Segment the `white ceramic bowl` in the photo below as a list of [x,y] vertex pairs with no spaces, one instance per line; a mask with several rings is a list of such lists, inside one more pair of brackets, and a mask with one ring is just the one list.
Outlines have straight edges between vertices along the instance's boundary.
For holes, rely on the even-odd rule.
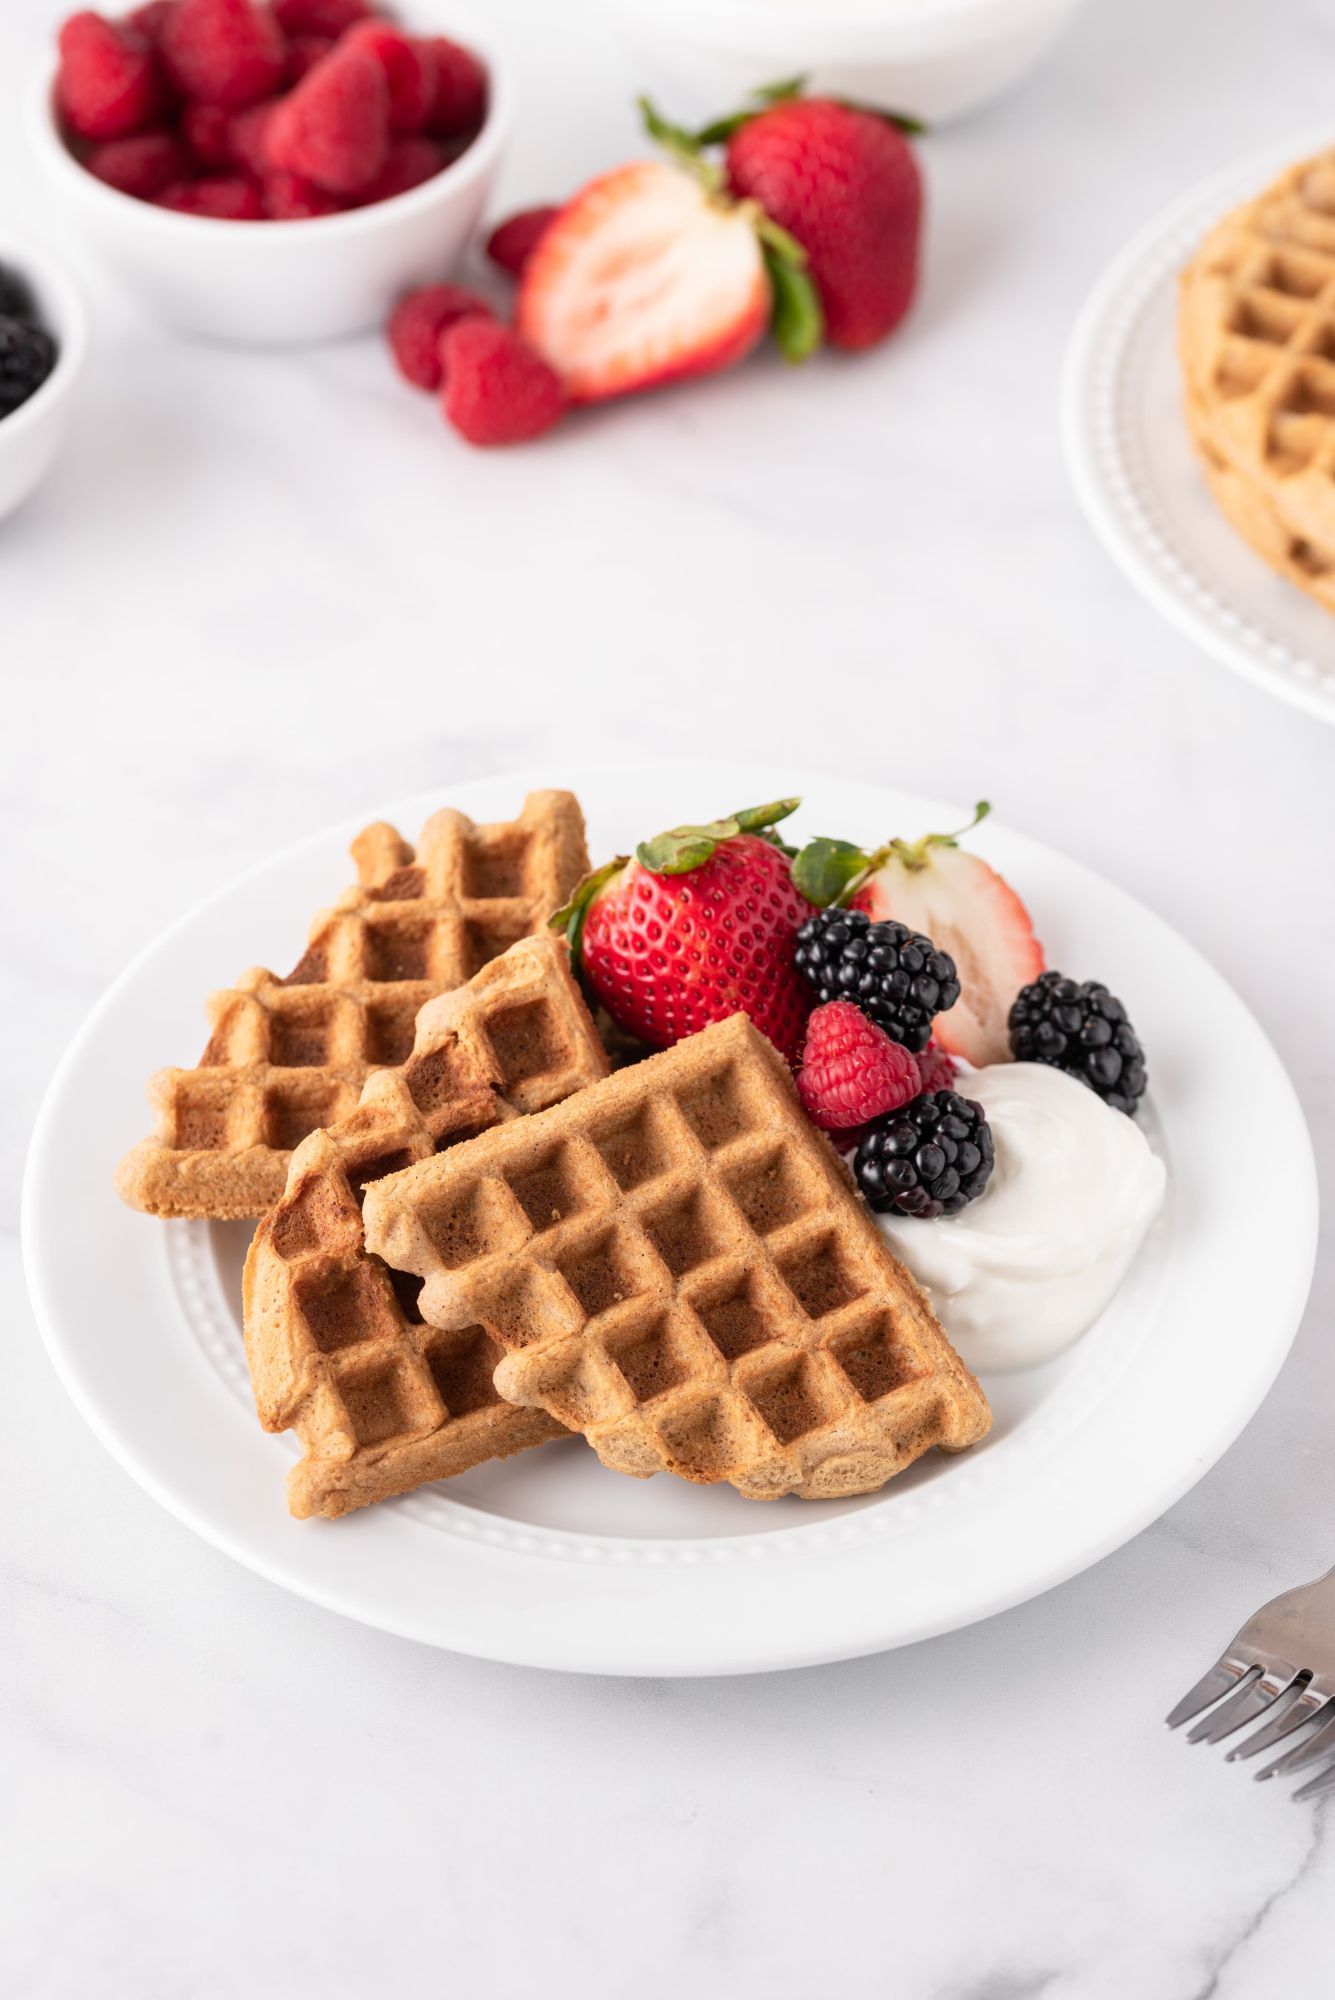
[[1083,0],[604,0],[646,72],[646,81],[687,95],[697,109],[716,113],[731,108],[758,86],[794,74],[809,75],[816,87],[916,115],[931,124],[963,114],[999,95],[1035,67]]
[[416,32],[448,34],[475,50],[490,72],[489,108],[483,131],[463,155],[431,180],[387,201],[330,217],[258,224],[188,216],[123,195],[84,170],[65,145],[53,109],[54,58],[43,65],[28,105],[29,138],[57,194],[91,250],[156,312],[183,331],[236,342],[295,343],[346,337],[381,325],[398,295],[413,285],[445,277],[481,219],[511,122],[511,88],[507,70],[487,38],[452,5],[438,0],[410,0],[398,13]]
[[54,461],[67,431],[89,347],[89,318],[80,293],[66,272],[29,239],[0,229],[0,265],[17,273],[27,284],[58,349],[55,367],[42,385],[14,411],[0,419],[0,520],[15,510],[37,486]]

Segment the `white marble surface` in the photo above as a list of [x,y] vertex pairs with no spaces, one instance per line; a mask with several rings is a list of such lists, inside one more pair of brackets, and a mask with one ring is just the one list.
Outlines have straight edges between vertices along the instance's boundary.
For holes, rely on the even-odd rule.
[[[791,378],[777,365],[577,424],[530,454],[470,456],[392,379],[375,342],[286,358],[181,344],[92,278],[100,334],[82,426],[48,488],[0,534],[3,870],[5,1413],[0,1471],[0,1991],[18,1996],[220,2000],[392,1991],[752,1996],[814,1987],[916,2000],[1264,2000],[1327,1990],[1335,1858],[1321,1815],[1164,1735],[1159,1716],[1257,1601],[1335,1558],[1330,1269],[1277,1389],[1228,1457],[1154,1529],[1068,1587],[984,1626],[889,1657],[758,1680],[650,1685],[540,1676],[427,1652],[317,1612],[242,1572],[159,1511],[104,1455],[55,1384],[30,1320],[12,1225],[27,1127],[63,1043],[118,966],[184,906],[275,845],[390,794],[512,765],[681,751],[803,757],[998,808],[1140,894],[1208,952],[1261,1015],[1304,1094],[1327,1183],[1335,1167],[1334,736],[1198,658],[1120,582],[1076,516],[1060,462],[1053,394],[1067,324],[1088,283],[1130,229],[1199,174],[1327,115],[1335,34],[1321,0],[1102,0],[1028,89],[926,148],[932,203],[928,288],[913,325],[879,356]],[[502,200],[544,197],[632,151],[631,73],[579,6],[498,0],[490,11],[514,55],[526,109]],[[56,235],[15,129],[17,90],[61,9],[56,0],[9,0],[0,12],[0,216]]]

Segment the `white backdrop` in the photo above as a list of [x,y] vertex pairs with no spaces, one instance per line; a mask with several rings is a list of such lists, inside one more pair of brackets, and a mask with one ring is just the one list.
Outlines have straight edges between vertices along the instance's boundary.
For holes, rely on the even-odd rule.
[[[931,205],[927,287],[914,320],[883,353],[791,375],[776,364],[572,424],[539,450],[471,455],[391,376],[378,342],[282,357],[187,346],[145,321],[96,273],[97,350],[79,431],[46,489],[0,536],[0,671],[3,675],[5,1215],[13,1217],[28,1122],[63,1043],[112,973],[180,909],[280,843],[394,793],[512,766],[693,753],[801,758],[966,801],[989,795],[1005,818],[1113,876],[1201,945],[1260,1015],[1304,1094],[1327,1183],[1335,1160],[1334,736],[1196,656],[1126,589],[1076,515],[1060,460],[1054,395],[1065,333],[1084,291],[1129,231],[1200,174],[1328,115],[1335,36],[1319,0],[1102,0],[1021,94],[925,146]],[[1229,1456],[1155,1529],[1062,1591],[974,1630],[878,1660],[760,1680],[652,1685],[547,1677],[430,1653],[313,1611],[240,1571],[159,1511],[104,1455],[60,1393],[36,1339],[9,1225],[0,1522],[0,1990],[15,1996],[333,2000],[370,1991],[757,1996],[821,1983],[908,2000],[1260,1999],[1319,1990],[1335,1871],[1320,1815],[1162,1734],[1159,1716],[1258,1600],[1335,1558],[1329,1271],[1278,1388]],[[522,88],[521,126],[499,206],[544,198],[637,151],[630,70],[584,5],[493,0]],[[0,218],[61,240],[21,148],[17,96],[62,10],[53,0],[8,0],[0,14]]]

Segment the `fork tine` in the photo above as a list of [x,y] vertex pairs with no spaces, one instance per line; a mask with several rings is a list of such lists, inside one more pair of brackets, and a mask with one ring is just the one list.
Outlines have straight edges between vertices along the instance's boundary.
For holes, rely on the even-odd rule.
[[1255,1774],[1260,1781],[1274,1776],[1287,1776],[1335,1750],[1335,1705],[1329,1704],[1315,1730],[1294,1747]]
[[1170,1730],[1178,1727],[1237,1687],[1240,1681],[1252,1670],[1247,1663],[1226,1654],[1222,1656],[1176,1705],[1166,1718],[1166,1725]]
[[1295,1801],[1301,1801],[1318,1796],[1335,1786],[1335,1763],[1331,1763],[1292,1794]]
[[1250,1723],[1269,1709],[1286,1683],[1259,1671],[1254,1678],[1250,1677],[1187,1734],[1188,1742],[1218,1743],[1242,1725]]
[[1187,1733],[1188,1744],[1216,1744],[1246,1722],[1252,1722],[1267,1710],[1279,1692],[1279,1688],[1258,1668],[1235,1686],[1232,1692]]
[[1326,1697],[1313,1692],[1308,1684],[1296,1682],[1278,1698],[1271,1711],[1270,1718],[1259,1728],[1227,1752],[1226,1761],[1238,1761],[1250,1758],[1269,1748],[1313,1720],[1325,1705]]

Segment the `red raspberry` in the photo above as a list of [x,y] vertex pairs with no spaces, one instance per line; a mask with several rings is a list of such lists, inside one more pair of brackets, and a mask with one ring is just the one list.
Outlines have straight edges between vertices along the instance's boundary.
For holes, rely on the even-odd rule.
[[341,206],[337,199],[301,177],[281,170],[264,174],[262,181],[262,199],[265,216],[274,221],[301,220],[313,219],[341,212]]
[[835,1000],[816,1007],[809,1017],[802,1066],[797,1077],[798,1094],[813,1123],[830,1132],[859,1126],[914,1099],[923,1090],[916,1058],[849,1001]]
[[434,107],[437,88],[436,58],[431,43],[412,39],[387,21],[371,20],[358,25],[347,34],[343,46],[365,48],[383,66],[389,88],[391,128],[396,134],[413,135],[422,131]]
[[223,106],[198,103],[186,106],[181,119],[181,133],[198,164],[205,169],[224,169],[233,163],[228,140],[233,115]]
[[156,44],[166,19],[173,10],[176,0],[147,0],[147,4],[132,10],[126,18],[126,23],[151,43]]
[[367,206],[406,192],[439,174],[446,163],[445,153],[437,143],[422,137],[412,137],[394,141],[390,147],[384,170],[356,199],[356,206]]
[[948,1052],[933,1041],[916,1057],[921,1078],[921,1091],[926,1092],[955,1089],[958,1066]]
[[474,316],[463,319],[446,331],[441,347],[445,381],[441,408],[447,420],[471,443],[482,446],[508,444],[533,439],[551,429],[564,413],[566,399],[560,380],[548,364],[511,329],[495,321]]
[[336,195],[354,196],[369,188],[386,167],[390,142],[390,91],[382,66],[368,51],[339,45],[310,72],[280,105],[268,133],[270,165],[298,174]]
[[288,80],[291,85],[299,82],[336,45],[332,37],[320,35],[309,35],[288,38]]
[[462,287],[448,284],[437,284],[411,292],[398,302],[388,323],[387,336],[399,370],[410,384],[431,392],[439,388],[443,375],[441,352],[442,335],[464,317],[493,318],[492,309],[484,299]]
[[173,133],[155,132],[110,141],[93,148],[85,162],[89,171],[108,185],[127,195],[143,200],[150,200],[171,184],[188,179],[193,170],[193,162],[187,149]]
[[172,186],[156,197],[155,205],[181,213],[216,219],[243,221],[263,220],[263,208],[258,183],[243,175],[209,177]]
[[515,278],[520,277],[529,258],[548,227],[560,211],[556,206],[544,206],[517,212],[497,226],[488,237],[485,245],[486,253],[493,262]]
[[274,98],[251,106],[231,118],[227,134],[227,157],[229,162],[255,178],[262,179],[271,167],[267,150],[268,129],[282,99]]
[[162,105],[161,79],[149,41],[131,27],[107,20],[89,10],[71,16],[60,29],[58,39],[60,60],[56,83],[56,101],[63,120],[74,135],[91,140],[109,140],[125,137],[150,124]]
[[180,0],[161,29],[160,49],[169,74],[185,97],[238,109],[273,94],[284,80],[287,64],[286,42],[269,9],[253,4],[251,0]]
[[475,130],[484,120],[487,98],[487,74],[480,60],[464,46],[447,38],[429,39],[427,46],[434,55],[436,72],[435,100],[427,122],[427,130],[436,136],[449,137]]
[[366,0],[274,0],[273,10],[283,31],[290,36],[322,36],[334,41],[356,23],[367,18],[372,11]]

